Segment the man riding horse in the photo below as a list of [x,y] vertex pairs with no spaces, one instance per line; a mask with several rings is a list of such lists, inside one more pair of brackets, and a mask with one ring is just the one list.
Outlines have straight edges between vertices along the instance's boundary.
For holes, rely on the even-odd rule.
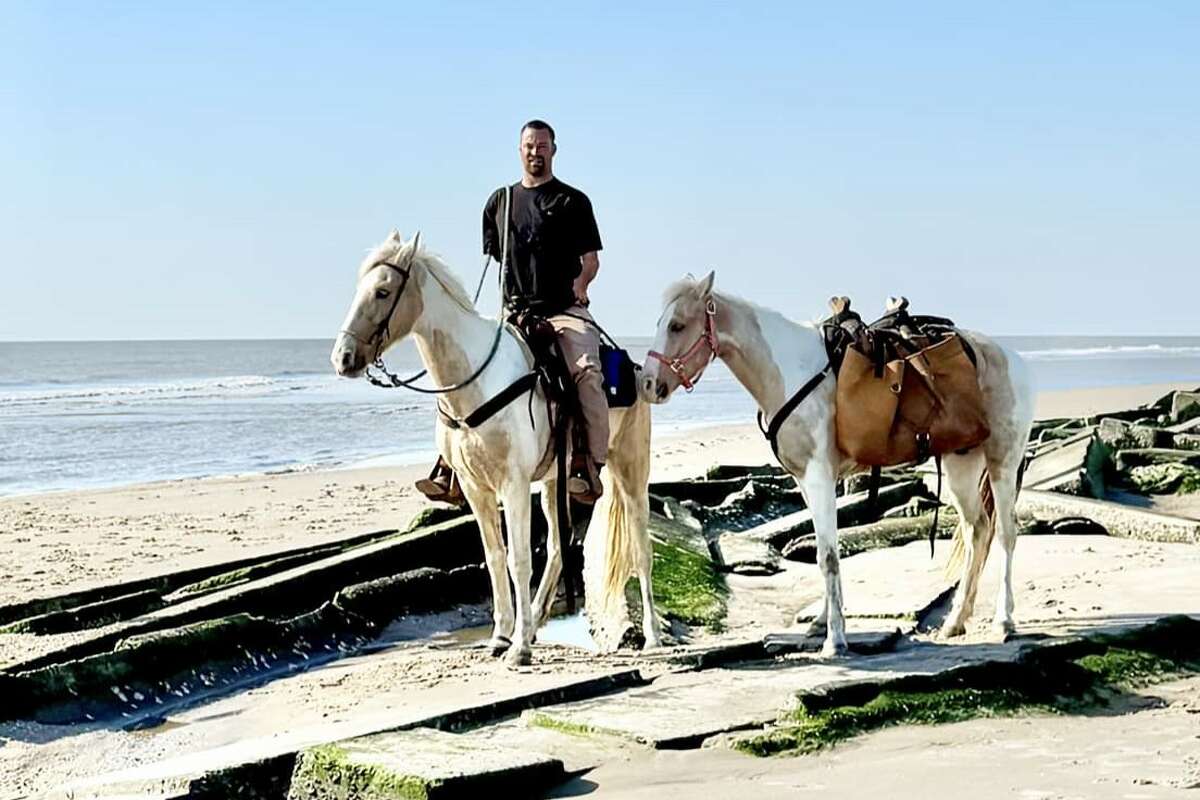
[[[551,164],[556,151],[555,133],[548,123],[534,119],[521,127],[519,149],[523,172],[520,182],[493,192],[484,208],[482,224],[484,253],[499,261],[504,258],[503,238],[508,234],[507,263],[502,263],[505,313],[543,317],[552,327],[574,383],[585,436],[587,453],[577,453],[572,461],[568,492],[575,501],[591,504],[602,494],[599,472],[606,461],[609,437],[608,403],[604,394],[599,356],[600,337],[588,309],[588,288],[599,270],[598,252],[602,246],[591,203],[585,194],[555,178]],[[431,500],[460,504],[464,501],[452,469],[440,457],[429,477],[417,482],[417,488]]]

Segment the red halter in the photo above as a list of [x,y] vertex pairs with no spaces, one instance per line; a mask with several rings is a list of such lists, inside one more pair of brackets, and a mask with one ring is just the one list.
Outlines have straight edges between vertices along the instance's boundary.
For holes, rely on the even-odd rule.
[[[681,356],[671,359],[654,350],[648,351],[648,357],[653,358],[665,365],[675,374],[687,392],[691,392],[706,368],[719,354],[719,345],[715,322],[716,308],[714,300],[710,297],[706,300],[705,311],[705,328],[700,338]],[[690,377],[684,370],[685,363],[705,344],[711,353]]]

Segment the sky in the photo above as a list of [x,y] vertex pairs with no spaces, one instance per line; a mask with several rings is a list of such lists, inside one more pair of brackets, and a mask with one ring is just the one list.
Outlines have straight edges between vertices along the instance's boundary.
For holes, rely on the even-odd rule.
[[716,271],[716,286],[804,320],[821,316],[831,295],[846,294],[868,315],[896,293],[910,297],[913,308],[996,334],[1200,335],[1200,2],[1049,2],[1045,3],[532,3],[6,3],[0,22],[0,333],[0,340],[334,337],[351,299],[358,262],[392,228],[422,237],[472,287],[480,266],[481,206],[493,188],[518,179],[517,132],[528,117],[548,119],[559,134],[555,174],[591,196],[605,245],[591,306],[599,321],[618,335],[652,335],[664,286],[685,273]]

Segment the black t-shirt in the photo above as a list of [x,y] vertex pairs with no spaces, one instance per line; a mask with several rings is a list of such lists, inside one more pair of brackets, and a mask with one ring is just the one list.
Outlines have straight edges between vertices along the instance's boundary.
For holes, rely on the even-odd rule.
[[[601,250],[602,246],[591,203],[584,193],[554,178],[540,186],[528,189],[519,183],[512,185],[509,238],[509,258],[505,278],[504,295],[507,303],[546,314],[559,313],[575,303],[573,284],[581,270],[580,255]],[[499,260],[501,256],[501,230],[505,191],[499,188],[490,196],[483,213],[483,252]]]

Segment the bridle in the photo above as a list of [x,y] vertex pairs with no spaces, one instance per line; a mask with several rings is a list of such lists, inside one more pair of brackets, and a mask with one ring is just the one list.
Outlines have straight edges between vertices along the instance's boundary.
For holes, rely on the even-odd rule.
[[[490,364],[499,348],[504,328],[502,317],[498,322],[489,352],[477,369],[468,378],[451,386],[427,388],[413,384],[428,373],[424,369],[407,378],[402,378],[388,370],[382,358],[382,353],[389,339],[392,318],[410,279],[412,267],[411,262],[406,269],[383,259],[373,265],[372,269],[383,265],[401,274],[401,282],[388,313],[368,339],[364,340],[354,332],[346,329],[339,331],[367,348],[374,346],[373,359],[365,371],[366,378],[373,385],[383,388],[405,388],[419,393],[437,395],[450,393],[464,388],[474,382]],[[486,261],[475,296],[477,302],[487,271]],[[372,374],[371,368],[378,370],[385,378]]]
[[400,288],[394,293],[393,302],[387,314],[379,324],[368,339],[364,340],[354,332],[346,328],[341,329],[340,333],[347,335],[365,347],[371,347],[374,343],[374,353],[372,359],[372,364],[377,366],[381,360],[380,356],[390,335],[390,329],[392,318],[411,277],[411,263],[407,268],[403,268],[386,260],[382,260],[372,265],[371,269],[383,266],[391,269],[400,274],[401,278]]
[[[414,252],[410,258],[408,266],[403,268],[384,259],[374,264],[372,268],[383,266],[399,272],[402,278],[400,287],[395,294],[391,308],[369,339],[365,341],[352,331],[342,328],[341,333],[348,335],[358,343],[367,347],[375,344],[373,359],[365,371],[366,378],[373,385],[383,388],[403,388],[423,394],[432,395],[446,394],[462,389],[474,382],[490,364],[498,351],[505,327],[503,314],[498,315],[496,328],[489,352],[477,369],[465,380],[450,386],[429,388],[419,387],[413,384],[428,373],[423,369],[408,378],[401,378],[388,370],[381,356],[389,338],[392,318],[411,275]],[[509,226],[505,225],[501,238],[501,254],[499,274],[502,290],[509,245]],[[472,303],[477,305],[490,265],[490,257],[486,257]],[[505,190],[505,218],[510,217],[511,199],[510,189]],[[370,373],[372,367],[379,371],[387,381]]]
[[[711,295],[705,301],[705,325],[701,335],[685,353],[675,358],[668,358],[663,354],[653,350],[648,351],[648,357],[653,358],[665,365],[674,373],[685,390],[690,393],[709,364],[720,355],[720,350],[715,321],[717,307]],[[685,365],[701,348],[707,346],[709,353],[701,365],[689,376],[685,371]]]

